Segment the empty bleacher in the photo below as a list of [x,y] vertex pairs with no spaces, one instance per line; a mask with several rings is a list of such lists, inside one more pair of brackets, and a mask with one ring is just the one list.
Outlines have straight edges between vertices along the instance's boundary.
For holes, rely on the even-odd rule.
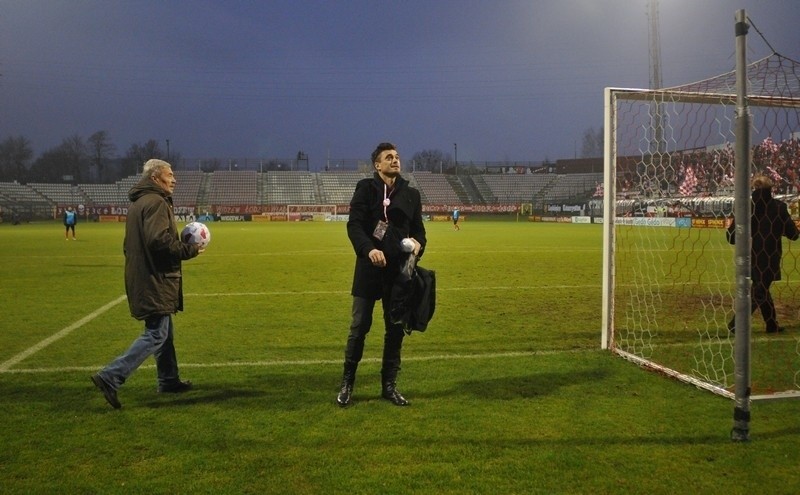
[[260,199],[258,191],[258,173],[254,171],[222,171],[218,170],[213,173],[211,179],[208,200],[209,204],[224,205],[237,205],[260,204]]
[[415,172],[413,176],[416,182],[417,187],[422,194],[424,203],[444,204],[453,205],[462,204],[462,201],[448,180],[446,175],[429,172]]
[[530,202],[537,197],[542,197],[541,192],[552,183],[556,181],[556,175],[544,174],[484,174],[483,179],[492,194],[499,203],[511,203]]
[[37,207],[50,207],[50,201],[45,197],[27,185],[23,185],[15,181],[13,182],[0,182],[0,194],[2,201],[10,204],[17,203],[28,204]]
[[[211,172],[175,170],[176,186],[173,196],[175,206],[206,207],[216,205],[228,205],[349,204],[358,181],[372,176],[372,172],[346,171],[326,172],[292,171],[234,171],[220,170]],[[421,193],[423,204],[440,205],[498,204],[569,201],[591,197],[603,177],[603,173],[547,174],[480,174],[457,177],[422,171],[402,174]],[[15,182],[0,182],[0,205],[9,208],[22,205],[29,211],[52,211],[56,205],[129,205],[128,192],[142,177],[138,175],[131,175],[111,184],[93,184],[33,183],[26,185]]]
[[202,171],[176,171],[174,172],[176,180],[176,186],[173,195],[173,202],[175,206],[197,206],[198,200],[205,175]]
[[319,203],[328,204],[348,204],[352,197],[356,185],[359,180],[366,178],[371,177],[372,173],[359,172],[353,171],[343,171],[341,172],[322,172],[318,174],[322,196]]
[[270,171],[262,174],[263,189],[262,204],[316,204],[320,202],[317,197],[315,184],[313,174],[307,171]]
[[76,205],[88,203],[88,199],[81,189],[70,184],[60,183],[29,183],[28,186],[35,191],[54,204],[75,206]]
[[87,204],[108,205],[121,205],[129,203],[127,195],[127,190],[123,191],[117,183],[111,184],[93,184],[87,183],[85,184],[78,184],[78,188],[83,192],[87,199]]

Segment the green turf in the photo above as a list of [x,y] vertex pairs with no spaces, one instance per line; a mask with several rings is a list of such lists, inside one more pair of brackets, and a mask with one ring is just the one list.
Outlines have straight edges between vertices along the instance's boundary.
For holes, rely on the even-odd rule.
[[353,254],[341,223],[211,223],[212,243],[206,253],[184,265],[187,311],[176,316],[176,345],[183,378],[195,382],[196,390],[181,396],[156,395],[153,363],[151,359],[120,389],[121,411],[112,410],[88,380],[89,375],[125,349],[142,329],[128,314],[122,277],[122,224],[79,224],[77,241],[64,241],[61,224],[0,225],[0,308],[4,317],[0,334],[0,367],[14,360],[0,376],[0,493],[796,493],[800,488],[796,472],[796,448],[800,439],[797,401],[754,402],[750,444],[730,442],[733,402],[651,373],[600,350],[601,226],[466,221],[458,233],[447,223],[428,223],[429,248],[421,264],[438,272],[437,312],[427,332],[406,338],[399,387],[413,405],[400,409],[378,398],[382,328],[374,327],[357,380],[353,406],[343,410],[334,405],[349,317]]

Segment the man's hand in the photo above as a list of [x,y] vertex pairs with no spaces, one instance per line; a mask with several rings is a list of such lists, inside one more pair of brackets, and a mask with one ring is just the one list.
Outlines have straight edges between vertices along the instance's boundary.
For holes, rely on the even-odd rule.
[[386,260],[385,256],[383,252],[377,249],[374,249],[369,252],[368,256],[373,265],[379,267],[386,267]]

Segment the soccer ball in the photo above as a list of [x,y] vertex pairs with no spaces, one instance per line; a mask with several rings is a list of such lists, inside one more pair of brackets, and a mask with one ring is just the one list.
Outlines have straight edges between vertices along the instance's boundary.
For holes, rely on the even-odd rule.
[[191,222],[185,226],[181,233],[181,240],[186,243],[191,244],[198,244],[201,248],[205,248],[210,243],[211,237],[210,231],[205,224],[198,222]]

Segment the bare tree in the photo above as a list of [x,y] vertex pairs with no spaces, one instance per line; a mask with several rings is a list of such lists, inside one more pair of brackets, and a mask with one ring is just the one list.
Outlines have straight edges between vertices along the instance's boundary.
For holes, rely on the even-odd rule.
[[424,150],[414,154],[409,162],[404,163],[404,168],[409,168],[413,165],[414,170],[431,171],[447,170],[453,165],[451,157],[449,155],[445,155],[441,150]]
[[588,158],[602,157],[604,153],[604,132],[602,127],[597,129],[589,128],[585,131],[583,136],[581,157]]
[[96,172],[96,178],[98,182],[102,182],[107,179],[107,170],[111,160],[113,159],[116,149],[115,145],[111,142],[106,131],[97,131],[87,139],[87,146],[89,154],[90,163]]
[[158,141],[151,139],[143,144],[135,143],[130,146],[123,161],[123,175],[135,175],[139,174],[145,162],[150,159],[154,158],[159,159],[163,159],[164,155],[159,146]]
[[33,151],[29,141],[20,135],[19,137],[9,137],[0,143],[0,179],[5,180],[23,180],[26,175],[33,156]]
[[34,163],[28,175],[32,180],[46,182],[60,182],[65,181],[73,183],[83,182],[88,176],[89,160],[86,151],[86,146],[82,138],[76,135],[63,141],[59,146],[45,151]]

